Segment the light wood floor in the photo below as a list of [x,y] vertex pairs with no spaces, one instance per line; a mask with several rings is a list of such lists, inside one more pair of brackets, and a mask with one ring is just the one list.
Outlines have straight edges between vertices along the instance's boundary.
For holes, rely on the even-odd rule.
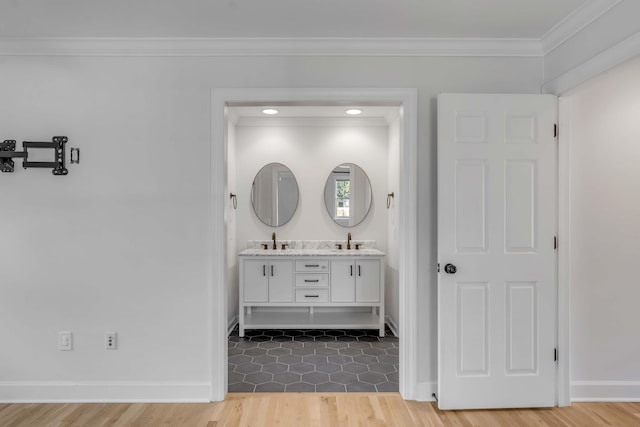
[[341,426],[520,426],[640,426],[640,403],[576,403],[566,408],[510,410],[454,411],[438,411],[435,403],[403,401],[398,393],[316,393],[302,394],[286,393],[242,394],[228,394],[225,402],[206,404],[0,404],[0,426],[66,426],[185,426],[326,426],[330,427]]

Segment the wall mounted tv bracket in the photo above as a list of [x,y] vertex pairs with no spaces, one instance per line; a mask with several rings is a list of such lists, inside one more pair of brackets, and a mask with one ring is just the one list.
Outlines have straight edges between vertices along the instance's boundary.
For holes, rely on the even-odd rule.
[[[33,142],[25,141],[22,143],[24,151],[16,152],[16,140],[6,140],[0,144],[0,170],[3,172],[14,172],[14,163],[13,158],[23,158],[23,168],[52,168],[53,175],[67,175],[68,171],[65,164],[65,148],[68,138],[64,136],[56,136],[52,138],[52,142]],[[54,158],[52,162],[33,161],[29,161],[29,149],[52,149]]]

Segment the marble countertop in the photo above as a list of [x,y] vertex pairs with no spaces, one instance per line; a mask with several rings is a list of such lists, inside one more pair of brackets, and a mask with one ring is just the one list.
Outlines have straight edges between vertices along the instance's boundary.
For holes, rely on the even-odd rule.
[[353,249],[349,250],[343,249],[287,249],[283,250],[279,249],[246,249],[239,253],[239,256],[287,256],[291,257],[308,256],[336,256],[355,257],[378,256],[383,256],[386,254],[381,251],[376,249],[361,249],[357,250]]

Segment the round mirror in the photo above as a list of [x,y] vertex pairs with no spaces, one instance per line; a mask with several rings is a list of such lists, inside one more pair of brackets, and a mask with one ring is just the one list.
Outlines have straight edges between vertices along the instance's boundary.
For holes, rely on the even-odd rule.
[[328,178],[325,186],[324,195],[325,204],[327,211],[332,219],[338,224],[345,227],[352,227],[362,222],[367,215],[370,209],[372,201],[371,185],[368,177],[364,171],[358,165],[351,163],[346,163],[338,166],[332,171]]
[[298,204],[299,194],[297,182],[293,173],[284,165],[277,163],[272,163],[263,167],[257,174],[252,184],[251,197],[252,205],[255,213],[260,220],[265,224],[269,226],[276,227],[284,225],[291,219],[295,212]]

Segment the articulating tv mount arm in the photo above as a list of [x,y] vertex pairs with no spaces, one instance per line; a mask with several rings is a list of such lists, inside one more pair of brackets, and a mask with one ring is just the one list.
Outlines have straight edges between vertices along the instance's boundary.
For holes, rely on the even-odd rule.
[[[24,158],[22,166],[26,169],[31,168],[52,168],[53,175],[67,175],[65,148],[68,138],[64,136],[56,136],[52,138],[52,142],[33,142],[25,141],[22,143],[24,151],[16,152],[16,140],[6,140],[0,144],[0,171],[5,172],[14,172],[14,158]],[[54,153],[54,157],[53,161],[46,162],[40,161],[29,161],[29,149],[52,149]],[[78,149],[72,149],[72,156],[71,163],[79,163],[79,153]]]

